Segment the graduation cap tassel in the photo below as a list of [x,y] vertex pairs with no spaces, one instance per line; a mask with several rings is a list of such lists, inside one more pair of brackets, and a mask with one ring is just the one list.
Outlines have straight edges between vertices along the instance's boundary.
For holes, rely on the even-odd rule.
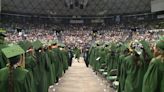
[[14,68],[13,65],[9,65],[9,78],[8,82],[9,84],[9,88],[8,92],[14,92],[14,81],[13,76],[14,78],[13,73]]
[[24,68],[25,68],[25,54],[22,54],[20,58],[20,66]]

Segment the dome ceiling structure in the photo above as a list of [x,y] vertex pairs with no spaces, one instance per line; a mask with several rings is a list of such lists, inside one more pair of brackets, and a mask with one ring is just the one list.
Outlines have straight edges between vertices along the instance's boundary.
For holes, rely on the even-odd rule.
[[55,15],[94,15],[111,15],[116,14],[114,15],[127,14],[146,13],[152,12],[151,11],[151,0],[4,0],[1,2],[2,6],[1,4],[2,13],[15,13],[32,14],[36,14]]

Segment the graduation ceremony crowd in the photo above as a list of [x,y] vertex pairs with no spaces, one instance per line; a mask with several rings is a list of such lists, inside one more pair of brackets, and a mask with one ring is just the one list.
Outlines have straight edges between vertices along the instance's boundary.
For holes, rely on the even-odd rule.
[[1,48],[0,57],[0,84],[0,92],[48,92],[48,90],[49,86],[53,85],[59,81],[59,78],[61,78],[68,68],[69,64],[70,65],[69,61],[71,61],[68,55],[68,51],[66,49],[64,44],[60,43],[59,43],[55,40],[49,40],[49,42],[42,41],[38,40],[31,42],[27,40],[20,41],[16,43],[13,43],[7,44],[4,39],[5,35],[2,33],[0,33],[0,50]]
[[31,31],[24,34],[15,32],[8,32],[4,34],[5,30],[1,29],[0,36],[0,92],[48,92],[49,86],[53,85],[59,81],[59,80],[69,68],[71,66],[73,57],[79,59],[82,52],[87,67],[91,67],[93,71],[102,75],[113,84],[116,86],[117,92],[164,92],[164,36],[163,31],[156,32],[144,31],[150,29],[154,29],[151,27],[146,28],[142,25],[138,25],[142,28],[131,32],[130,29],[126,29],[122,28],[122,25],[117,25],[115,26],[109,26],[111,27],[104,26],[101,28],[97,28],[98,31],[92,32],[93,28],[92,26],[72,27],[74,26],[63,27],[63,31],[60,36],[55,32],[49,29],[43,28],[35,28]]

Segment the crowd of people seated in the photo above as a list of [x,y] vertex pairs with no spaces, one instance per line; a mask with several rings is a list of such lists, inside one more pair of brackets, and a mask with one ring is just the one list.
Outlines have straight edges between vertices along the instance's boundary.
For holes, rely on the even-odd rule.
[[[3,26],[1,27],[5,29],[8,31],[6,40],[10,42],[16,42],[24,39],[33,40],[40,39],[45,40],[43,39],[48,40],[57,39],[68,45],[72,45],[77,44],[75,45],[79,47],[83,47],[86,46],[89,42],[89,44],[96,40],[106,41],[113,40],[120,40],[124,41],[128,39],[144,39],[146,38],[151,41],[150,38],[157,38],[152,36],[159,35],[157,34],[153,34],[148,31],[150,30],[154,30],[155,28],[156,27],[152,25],[154,24],[149,24],[145,22],[142,23],[138,23],[116,24],[110,25],[104,24],[86,25],[72,25],[70,24],[66,25],[62,24],[64,25],[42,24],[36,24],[28,23],[22,24],[18,23],[14,23],[0,24]],[[16,30],[18,29],[22,29],[22,32],[20,33]],[[133,31],[137,31],[138,32],[133,32]],[[60,31],[59,33],[57,32]]]

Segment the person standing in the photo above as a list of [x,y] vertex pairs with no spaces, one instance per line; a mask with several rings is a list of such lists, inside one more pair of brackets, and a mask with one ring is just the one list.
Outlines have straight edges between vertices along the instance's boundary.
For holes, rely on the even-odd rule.
[[18,45],[15,45],[2,49],[3,54],[8,58],[9,63],[6,67],[1,69],[0,72],[0,88],[1,92],[35,92],[34,89],[33,77],[31,73],[27,70],[21,67],[23,66],[20,66],[21,56],[21,55],[25,53],[23,49],[19,46]]
[[5,57],[2,53],[1,49],[6,48],[4,47],[8,47],[7,46],[5,42],[5,39],[6,35],[4,35],[4,34],[0,32],[0,69],[5,67],[7,63],[7,61]]
[[164,36],[162,37],[161,37],[159,41],[156,42],[156,46],[154,48],[154,56],[155,56],[151,61],[149,65],[148,69],[144,77],[143,86],[142,92],[164,92]]
[[74,53],[75,57],[79,63],[80,54],[81,56],[81,50],[77,47],[74,48]]
[[124,92],[142,92],[142,88],[143,80],[145,74],[147,70],[147,64],[148,63],[145,63],[149,61],[145,61],[148,59],[145,59],[147,57],[144,57],[144,60],[143,58],[143,54],[142,56],[143,52],[144,54],[148,54],[144,52],[144,48],[142,44],[138,41],[134,41],[130,46],[131,51],[131,55],[130,55],[126,57],[124,62],[126,63],[125,66],[126,66],[125,68],[126,74],[125,72],[126,76],[124,90]]
[[89,48],[86,48],[84,52],[84,60],[87,68],[88,66],[89,68]]
[[70,48],[68,48],[68,63],[71,68],[72,65],[73,53],[72,49]]
[[34,54],[36,58],[37,66],[38,64],[38,70],[40,71],[38,71],[40,75],[40,77],[38,77],[38,81],[37,79],[38,83],[37,88],[37,92],[48,92],[48,85],[47,78],[47,74],[46,67],[47,69],[46,65],[47,66],[46,58],[44,53],[43,44],[38,40],[37,40],[32,43],[32,44],[35,50],[35,54]]

